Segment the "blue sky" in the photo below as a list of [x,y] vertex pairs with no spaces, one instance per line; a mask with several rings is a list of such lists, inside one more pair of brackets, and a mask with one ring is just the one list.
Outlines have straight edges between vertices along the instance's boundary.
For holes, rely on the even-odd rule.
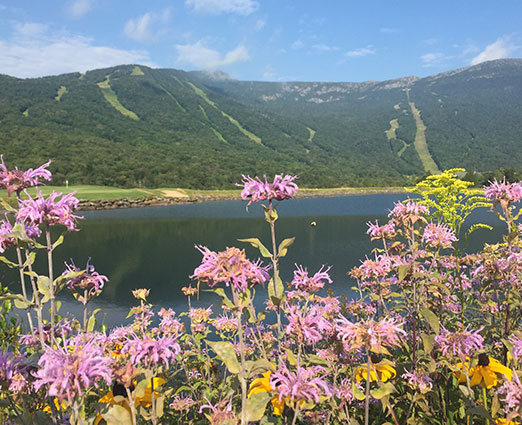
[[278,81],[346,81],[385,80],[410,75],[425,76],[498,58],[522,57],[522,0],[437,0],[382,0],[147,0],[0,0],[0,73],[20,77],[33,77],[88,70],[121,64],[136,63],[162,68],[174,68],[186,70],[222,70],[239,80]]

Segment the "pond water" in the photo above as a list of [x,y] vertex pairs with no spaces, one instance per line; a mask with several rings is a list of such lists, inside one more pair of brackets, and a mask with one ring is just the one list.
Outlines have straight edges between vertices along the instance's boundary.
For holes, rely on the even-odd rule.
[[[81,213],[86,218],[80,222],[80,231],[67,234],[64,243],[55,250],[55,274],[64,271],[63,262],[72,258],[78,267],[83,267],[89,258],[97,271],[110,279],[101,296],[90,304],[90,310],[101,307],[100,317],[110,326],[122,324],[131,306],[136,304],[130,290],[137,288],[151,288],[149,301],[157,307],[171,307],[178,313],[186,310],[186,299],[179,290],[190,283],[189,277],[200,263],[202,256],[195,248],[196,243],[218,251],[230,246],[245,247],[249,258],[256,259],[259,255],[258,251],[248,245],[238,242],[239,238],[258,237],[267,247],[271,245],[268,225],[263,219],[263,211],[260,205],[252,204],[246,212],[246,201],[221,201],[197,204],[88,212]],[[366,235],[368,221],[386,222],[388,213],[394,203],[407,198],[407,194],[382,194],[327,198],[298,199],[281,202],[278,207],[279,219],[276,225],[277,240],[295,236],[295,242],[281,262],[281,274],[283,281],[291,280],[295,264],[304,265],[312,275],[323,265],[332,266],[330,274],[334,282],[331,286],[336,294],[352,295],[353,282],[346,273],[366,257],[376,245]],[[469,241],[468,251],[477,250],[485,242],[498,241],[504,228],[495,216],[484,209],[474,215],[470,222],[483,222],[496,226],[493,231],[478,230]],[[59,297],[62,303],[61,314],[71,313],[81,318],[80,307],[71,296],[63,293]],[[0,264],[0,281],[18,291],[16,274]],[[200,306],[219,305],[219,299],[212,294],[202,293],[199,302]],[[45,255],[41,252],[35,266],[42,275],[46,272]],[[263,298],[265,292],[261,289],[258,299]],[[310,224],[313,220],[318,224],[314,228]]]

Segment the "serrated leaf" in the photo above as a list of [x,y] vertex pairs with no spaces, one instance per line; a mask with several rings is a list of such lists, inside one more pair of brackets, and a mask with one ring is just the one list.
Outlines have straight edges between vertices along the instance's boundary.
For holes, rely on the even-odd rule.
[[237,374],[240,372],[240,365],[237,358],[235,351],[235,347],[229,342],[223,341],[216,341],[218,342],[211,341],[207,341],[207,343],[223,362],[229,371],[230,373]]
[[293,238],[288,238],[283,240],[280,244],[278,250],[278,257],[284,257],[287,253],[288,248],[294,243],[295,239],[295,237],[291,237]]
[[258,421],[263,417],[266,410],[267,404],[271,398],[271,394],[264,392],[260,392],[253,395],[247,399],[246,406],[246,414],[247,422],[254,422]]
[[426,319],[430,326],[437,335],[439,335],[440,331],[440,323],[439,319],[435,313],[428,309],[424,309],[420,310],[421,315]]
[[253,247],[258,248],[262,256],[267,258],[271,258],[273,256],[272,255],[269,251],[261,242],[258,238],[248,238],[246,239],[238,239],[238,241],[248,243],[250,243]]

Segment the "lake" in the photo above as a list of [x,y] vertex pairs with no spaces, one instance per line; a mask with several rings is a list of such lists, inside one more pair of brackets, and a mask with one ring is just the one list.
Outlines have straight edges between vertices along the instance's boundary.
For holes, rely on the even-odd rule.
[[[90,304],[90,310],[101,306],[105,322],[110,326],[122,324],[129,309],[135,302],[130,290],[137,288],[151,288],[149,301],[157,307],[172,307],[177,313],[186,310],[186,299],[179,290],[190,283],[189,277],[200,263],[202,256],[193,245],[204,245],[217,252],[230,246],[245,247],[250,260],[258,258],[260,253],[249,245],[238,242],[239,238],[258,237],[267,247],[271,246],[269,227],[263,218],[263,211],[260,205],[252,204],[246,212],[246,201],[221,201],[195,204],[86,212],[80,213],[86,218],[80,222],[80,231],[67,234],[65,241],[55,252],[55,274],[64,271],[63,262],[72,258],[78,267],[83,267],[89,257],[98,272],[110,277],[102,295]],[[378,245],[370,241],[366,233],[368,221],[386,222],[388,213],[394,203],[407,198],[407,194],[376,194],[329,198],[294,199],[281,202],[278,207],[279,219],[275,226],[278,244],[282,239],[295,236],[296,240],[289,250],[287,256],[281,259],[281,276],[284,282],[291,280],[296,263],[305,266],[312,275],[323,265],[332,265],[330,274],[334,282],[331,286],[335,293],[351,296],[354,283],[346,274]],[[494,215],[483,209],[473,215],[471,222],[482,222],[495,226],[493,231],[478,230],[469,241],[468,251],[479,249],[483,242],[497,242],[504,227]],[[79,304],[70,296],[62,292],[59,297],[62,303],[61,314],[71,313],[81,318]],[[0,281],[19,292],[19,285],[15,273],[0,264]],[[212,294],[202,293],[199,304],[205,307],[212,304],[218,307],[219,299]],[[46,273],[45,253],[41,252],[35,266],[41,274]],[[258,299],[265,297],[262,289]],[[311,221],[318,223],[315,227],[310,226]]]

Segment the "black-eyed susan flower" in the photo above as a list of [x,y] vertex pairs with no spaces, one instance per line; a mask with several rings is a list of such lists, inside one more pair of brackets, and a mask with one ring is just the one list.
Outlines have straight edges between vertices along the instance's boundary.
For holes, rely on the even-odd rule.
[[[373,363],[370,367],[370,382],[378,381],[385,382],[395,377],[396,375],[396,370],[390,365],[384,362],[379,362],[377,363]],[[355,377],[358,384],[363,380],[367,380],[368,372],[368,365],[369,364],[365,363],[356,369],[356,375]]]
[[[264,373],[263,372],[262,377],[254,379],[250,385],[247,395],[248,399],[255,394],[264,392],[269,393],[274,391],[270,384],[271,371],[268,371]],[[280,401],[278,396],[276,394],[271,400],[274,415],[278,416],[281,415],[284,409],[285,403],[284,399]]]
[[497,418],[495,422],[495,425],[521,425],[521,423],[517,421],[514,421],[502,418]]
[[[488,389],[497,385],[498,381],[497,374],[504,375],[508,380],[512,380],[512,371],[508,368],[500,363],[500,362],[484,353],[478,355],[478,362],[476,366],[469,368],[470,362],[469,357],[464,365],[468,373],[470,381],[470,386],[480,385]],[[461,362],[456,366],[463,371],[457,374],[458,380],[462,383],[466,382],[466,375]]]

